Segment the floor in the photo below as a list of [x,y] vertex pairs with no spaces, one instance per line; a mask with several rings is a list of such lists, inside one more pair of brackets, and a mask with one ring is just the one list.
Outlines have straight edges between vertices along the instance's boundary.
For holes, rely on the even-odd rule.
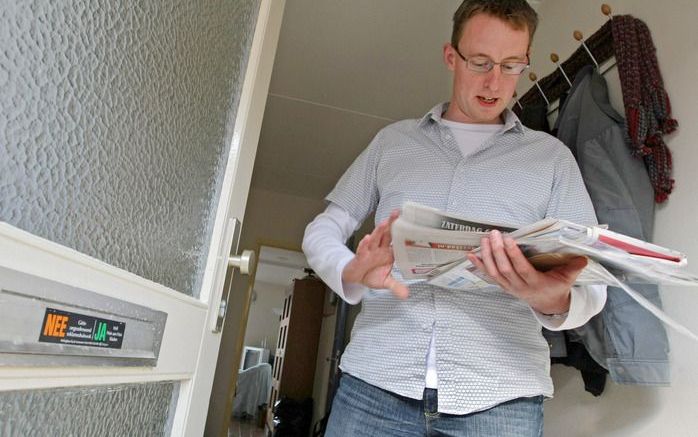
[[265,437],[264,429],[258,427],[254,420],[232,418],[228,431],[228,437]]

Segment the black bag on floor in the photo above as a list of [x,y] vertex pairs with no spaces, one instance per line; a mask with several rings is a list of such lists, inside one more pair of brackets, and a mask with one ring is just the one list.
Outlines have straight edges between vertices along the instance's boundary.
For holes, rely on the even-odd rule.
[[284,397],[276,402],[273,409],[274,419],[274,437],[307,437],[311,426],[313,411],[313,402],[312,398],[307,398],[300,402],[287,397]]

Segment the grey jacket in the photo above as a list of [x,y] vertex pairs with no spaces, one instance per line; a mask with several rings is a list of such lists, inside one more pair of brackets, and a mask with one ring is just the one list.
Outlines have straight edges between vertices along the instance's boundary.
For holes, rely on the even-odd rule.
[[[560,112],[557,123],[559,139],[570,148],[577,161],[600,223],[608,224],[611,230],[648,241],[651,240],[654,220],[654,195],[647,171],[642,160],[632,156],[623,129],[624,119],[610,106],[606,82],[590,65],[577,74],[571,91]],[[669,349],[667,335],[661,322],[639,305],[620,289],[609,286],[606,307],[585,325],[571,332],[572,339],[581,341],[595,360],[608,370],[611,377],[616,383],[665,385],[670,383],[668,356]],[[629,284],[655,304],[661,307],[661,301],[656,284]]]

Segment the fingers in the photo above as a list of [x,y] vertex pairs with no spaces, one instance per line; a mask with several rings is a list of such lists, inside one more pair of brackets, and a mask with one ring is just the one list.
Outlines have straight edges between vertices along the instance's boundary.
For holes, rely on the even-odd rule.
[[391,244],[392,240],[391,233],[391,227],[394,222],[399,216],[399,210],[394,210],[387,219],[378,224],[374,230],[360,241],[357,247],[357,257],[360,253],[363,260],[364,270],[361,283],[368,286],[373,287],[389,289],[393,295],[401,299],[405,299],[409,296],[409,291],[406,285],[398,281],[389,273],[394,260]]
[[502,276],[506,277],[509,282],[521,282],[521,280],[514,268],[504,247],[504,242],[501,233],[495,230],[491,232],[489,240],[492,255],[498,271]]
[[571,259],[564,265],[557,267],[546,272],[540,272],[533,267],[513,239],[502,236],[498,231],[493,231],[487,236],[482,238],[479,255],[470,252],[467,257],[476,267],[491,277],[504,291],[525,301],[533,308],[544,313],[556,313],[569,307],[570,287],[589,261],[584,257],[576,257]]
[[392,240],[391,229],[392,225],[399,215],[399,211],[393,211],[388,219],[383,222],[386,226],[385,230],[382,232],[380,244],[381,247],[390,247]]
[[485,266],[487,274],[494,279],[504,288],[508,290],[517,289],[521,289],[527,285],[515,269],[504,247],[504,242],[501,233],[497,231],[492,231],[488,237],[484,238],[481,244],[482,260]]
[[386,231],[387,227],[387,223],[383,222],[376,227],[370,234],[366,234],[362,239],[357,247],[357,253],[362,250],[366,252],[374,252],[380,248],[382,244],[381,242]]
[[369,240],[368,248],[374,250],[378,248],[381,244],[381,240],[387,228],[387,223],[382,221],[368,236],[370,237]]
[[404,284],[396,280],[392,275],[388,275],[384,282],[385,288],[390,289],[393,294],[397,297],[401,299],[406,299],[409,295],[409,291],[408,287]]
[[399,210],[394,210],[389,217],[377,225],[370,235],[370,240],[368,248],[373,249],[382,248],[386,248],[390,246],[392,239],[390,230],[393,223],[399,216]]
[[501,275],[500,275],[495,262],[492,254],[492,250],[489,238],[488,236],[481,239],[480,252],[480,258],[484,267],[484,272],[488,274],[492,278],[502,285],[505,289],[507,284],[500,282]]
[[371,247],[372,239],[370,234],[366,234],[360,241],[357,247],[355,252],[357,257],[364,259],[371,253]]
[[525,256],[519,247],[513,239],[509,237],[504,237],[503,242],[504,248],[510,262],[518,276],[525,282],[530,282],[534,280],[537,273],[537,271]]
[[391,229],[392,225],[399,216],[399,210],[393,210],[390,215],[389,218],[384,221],[386,225],[386,230],[382,234],[380,244],[381,247],[390,247],[392,240]]
[[483,263],[478,256],[471,252],[467,254],[468,259],[480,270],[486,273],[486,269]]

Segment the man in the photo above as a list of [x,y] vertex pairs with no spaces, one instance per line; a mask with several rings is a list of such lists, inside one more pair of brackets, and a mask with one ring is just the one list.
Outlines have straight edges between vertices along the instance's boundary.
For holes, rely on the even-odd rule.
[[[552,396],[548,347],[541,334],[541,325],[553,330],[579,326],[600,311],[605,301],[605,287],[577,287],[572,285],[587,261],[576,257],[565,266],[545,273],[534,270],[513,241],[495,231],[482,240],[479,258],[469,253],[470,260],[496,280],[500,287],[468,292],[448,290],[418,282],[405,285],[392,261],[390,227],[404,201],[410,200],[478,220],[521,226],[549,216],[587,224],[595,223],[595,215],[571,152],[551,136],[525,128],[508,108],[520,74],[526,69],[531,38],[537,24],[536,14],[524,0],[465,0],[455,13],[452,41],[443,47],[444,62],[453,75],[451,102],[439,105],[419,120],[404,120],[382,129],[327,196],[328,208],[307,227],[303,247],[311,266],[346,302],[363,304],[341,364],[344,374],[333,406],[326,436],[374,435],[379,436],[437,435],[512,436],[542,435],[542,399]],[[378,226],[360,242],[354,255],[342,244],[374,210]]]

